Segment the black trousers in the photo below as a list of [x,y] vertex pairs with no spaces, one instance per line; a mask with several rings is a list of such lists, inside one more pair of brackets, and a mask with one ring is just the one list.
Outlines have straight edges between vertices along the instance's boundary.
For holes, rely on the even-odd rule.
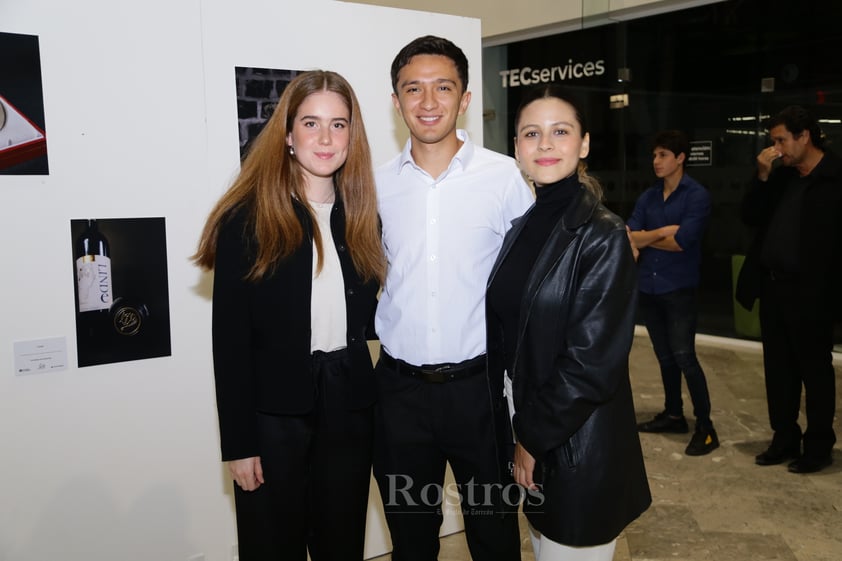
[[693,405],[697,429],[709,430],[713,426],[710,416],[711,408],[710,397],[704,372],[698,360],[695,349],[695,340],[698,311],[697,292],[695,288],[685,288],[663,294],[653,295],[640,292],[639,297],[640,309],[660,367],[665,395],[665,411],[670,415],[678,417],[683,415],[683,404],[681,394],[683,372]]
[[[374,468],[393,545],[392,561],[432,561],[437,560],[443,501],[453,505],[461,504],[467,542],[473,561],[520,561],[520,540],[516,507],[510,507],[507,515],[501,515],[499,462],[493,428],[491,402],[487,380],[483,374],[444,383],[429,383],[386,368],[381,361],[376,368],[380,392],[375,415],[375,451]],[[444,487],[445,468],[449,461],[457,486],[454,490]]]
[[803,385],[805,397],[806,430],[803,434],[804,455],[819,458],[829,456],[836,440],[833,428],[835,409],[835,374],[832,362],[833,322],[827,306],[807,307],[801,297],[798,279],[776,280],[766,278],[760,300],[760,316],[768,410],[771,427],[774,432],[774,443],[787,446],[796,442],[802,437],[798,421]]
[[347,406],[347,377],[350,371],[347,352],[343,350],[330,353],[315,353],[313,367],[319,393],[314,411],[304,416],[259,415],[261,458],[265,482],[255,491],[247,492],[234,485],[240,561],[306,561],[308,550],[312,561],[361,561],[363,557],[365,526],[370,481],[373,431],[373,407],[350,411]]

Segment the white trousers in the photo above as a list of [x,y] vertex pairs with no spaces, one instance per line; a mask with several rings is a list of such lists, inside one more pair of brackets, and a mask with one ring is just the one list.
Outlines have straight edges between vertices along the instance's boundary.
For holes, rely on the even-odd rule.
[[529,532],[536,561],[612,561],[616,544],[616,539],[608,543],[596,546],[584,547],[571,547],[553,541],[542,535],[529,524]]

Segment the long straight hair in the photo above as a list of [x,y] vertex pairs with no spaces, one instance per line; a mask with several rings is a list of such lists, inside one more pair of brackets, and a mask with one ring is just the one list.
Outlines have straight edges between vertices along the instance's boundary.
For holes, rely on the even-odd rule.
[[[554,98],[569,104],[573,109],[575,117],[580,126],[582,138],[589,132],[587,121],[579,103],[571,92],[558,84],[539,85],[528,90],[521,100],[515,114],[514,125],[517,132],[523,110],[531,103],[541,99]],[[603,197],[603,190],[599,181],[588,173],[586,160],[580,159],[577,166],[577,172],[580,183],[586,187],[600,202]]]
[[273,114],[250,148],[242,164],[240,173],[212,210],[203,229],[197,252],[192,258],[197,265],[208,270],[214,268],[219,229],[233,213],[241,209],[247,213],[247,223],[244,244],[255,242],[256,248],[255,258],[246,279],[256,281],[271,273],[280,262],[291,255],[304,241],[305,231],[295,211],[296,200],[306,208],[312,223],[313,240],[317,250],[317,270],[321,270],[323,259],[322,238],[315,219],[315,214],[306,197],[306,181],[303,169],[287,148],[286,141],[300,106],[309,95],[324,91],[336,93],[342,97],[350,113],[348,157],[334,175],[334,183],[346,214],[346,243],[356,271],[364,279],[382,282],[386,265],[381,242],[371,155],[358,101],[349,83],[340,74],[329,71],[315,70],[299,74],[286,87]]

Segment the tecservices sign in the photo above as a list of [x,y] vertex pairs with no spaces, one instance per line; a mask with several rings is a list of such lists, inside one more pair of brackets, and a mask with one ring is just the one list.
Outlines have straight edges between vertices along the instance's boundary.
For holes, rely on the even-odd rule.
[[566,64],[539,68],[533,68],[529,66],[525,66],[518,68],[501,70],[498,74],[501,78],[501,87],[506,88],[511,88],[534,85],[542,83],[561,82],[571,80],[602,76],[605,72],[605,59],[600,59],[591,61],[577,62],[569,58]]

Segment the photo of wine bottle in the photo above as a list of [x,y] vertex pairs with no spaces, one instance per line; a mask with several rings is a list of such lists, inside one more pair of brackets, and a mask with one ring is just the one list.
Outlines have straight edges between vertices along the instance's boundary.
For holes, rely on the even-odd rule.
[[166,356],[171,354],[165,218],[88,218],[71,220],[76,309],[77,361],[80,367]]

